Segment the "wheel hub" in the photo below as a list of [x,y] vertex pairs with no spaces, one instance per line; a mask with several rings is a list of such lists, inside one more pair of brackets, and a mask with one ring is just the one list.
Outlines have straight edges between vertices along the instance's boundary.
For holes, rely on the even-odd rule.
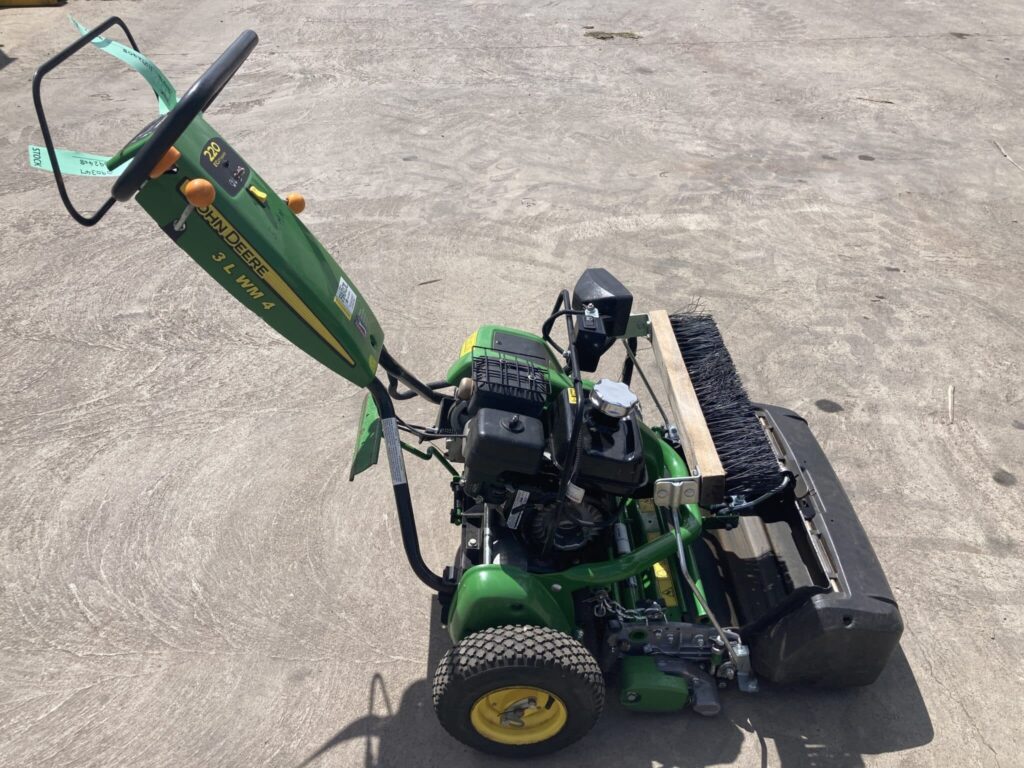
[[525,686],[497,689],[481,696],[472,707],[470,717],[473,727],[483,736],[498,743],[518,745],[540,742],[551,738],[561,731],[567,720],[567,708],[560,698],[541,688]]

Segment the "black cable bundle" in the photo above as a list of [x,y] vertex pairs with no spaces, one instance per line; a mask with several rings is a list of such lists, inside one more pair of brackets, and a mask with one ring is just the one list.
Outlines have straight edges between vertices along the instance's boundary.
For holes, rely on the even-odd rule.
[[696,307],[670,315],[671,325],[713,440],[726,473],[725,489],[726,501],[731,496],[743,496],[748,503],[779,488],[783,476],[773,450],[759,421],[719,330],[711,315]]

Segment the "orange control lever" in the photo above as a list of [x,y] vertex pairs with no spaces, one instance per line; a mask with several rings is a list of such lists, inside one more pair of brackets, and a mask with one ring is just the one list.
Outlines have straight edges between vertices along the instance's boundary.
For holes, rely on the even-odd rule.
[[193,179],[186,184],[184,192],[186,199],[190,205],[199,208],[206,207],[214,202],[216,195],[215,189],[211,182],[204,179]]
[[173,167],[181,157],[181,153],[175,147],[171,146],[154,166],[149,173],[149,178],[154,179],[158,178]]
[[304,210],[305,206],[304,196],[299,193],[292,192],[286,195],[285,200],[287,206],[293,213],[298,214]]

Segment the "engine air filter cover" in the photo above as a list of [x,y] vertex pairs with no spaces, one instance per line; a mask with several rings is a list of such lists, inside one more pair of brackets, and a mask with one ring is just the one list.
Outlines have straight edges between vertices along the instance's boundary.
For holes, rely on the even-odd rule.
[[472,374],[475,387],[470,399],[469,414],[475,414],[483,409],[495,409],[509,411],[536,418],[541,416],[549,391],[549,384],[543,370],[532,363],[485,354],[473,358]]
[[600,379],[594,386],[591,396],[591,401],[598,411],[607,416],[619,419],[624,418],[637,406],[638,398],[626,384],[608,379]]

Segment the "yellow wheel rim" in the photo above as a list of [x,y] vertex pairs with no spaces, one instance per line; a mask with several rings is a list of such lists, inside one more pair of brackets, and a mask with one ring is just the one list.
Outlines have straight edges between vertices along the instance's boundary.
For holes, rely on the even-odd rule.
[[551,738],[561,731],[567,720],[567,708],[560,698],[543,689],[529,686],[500,688],[481,696],[472,707],[470,715],[471,723],[478,733],[495,742],[512,745],[522,745],[540,742]]

